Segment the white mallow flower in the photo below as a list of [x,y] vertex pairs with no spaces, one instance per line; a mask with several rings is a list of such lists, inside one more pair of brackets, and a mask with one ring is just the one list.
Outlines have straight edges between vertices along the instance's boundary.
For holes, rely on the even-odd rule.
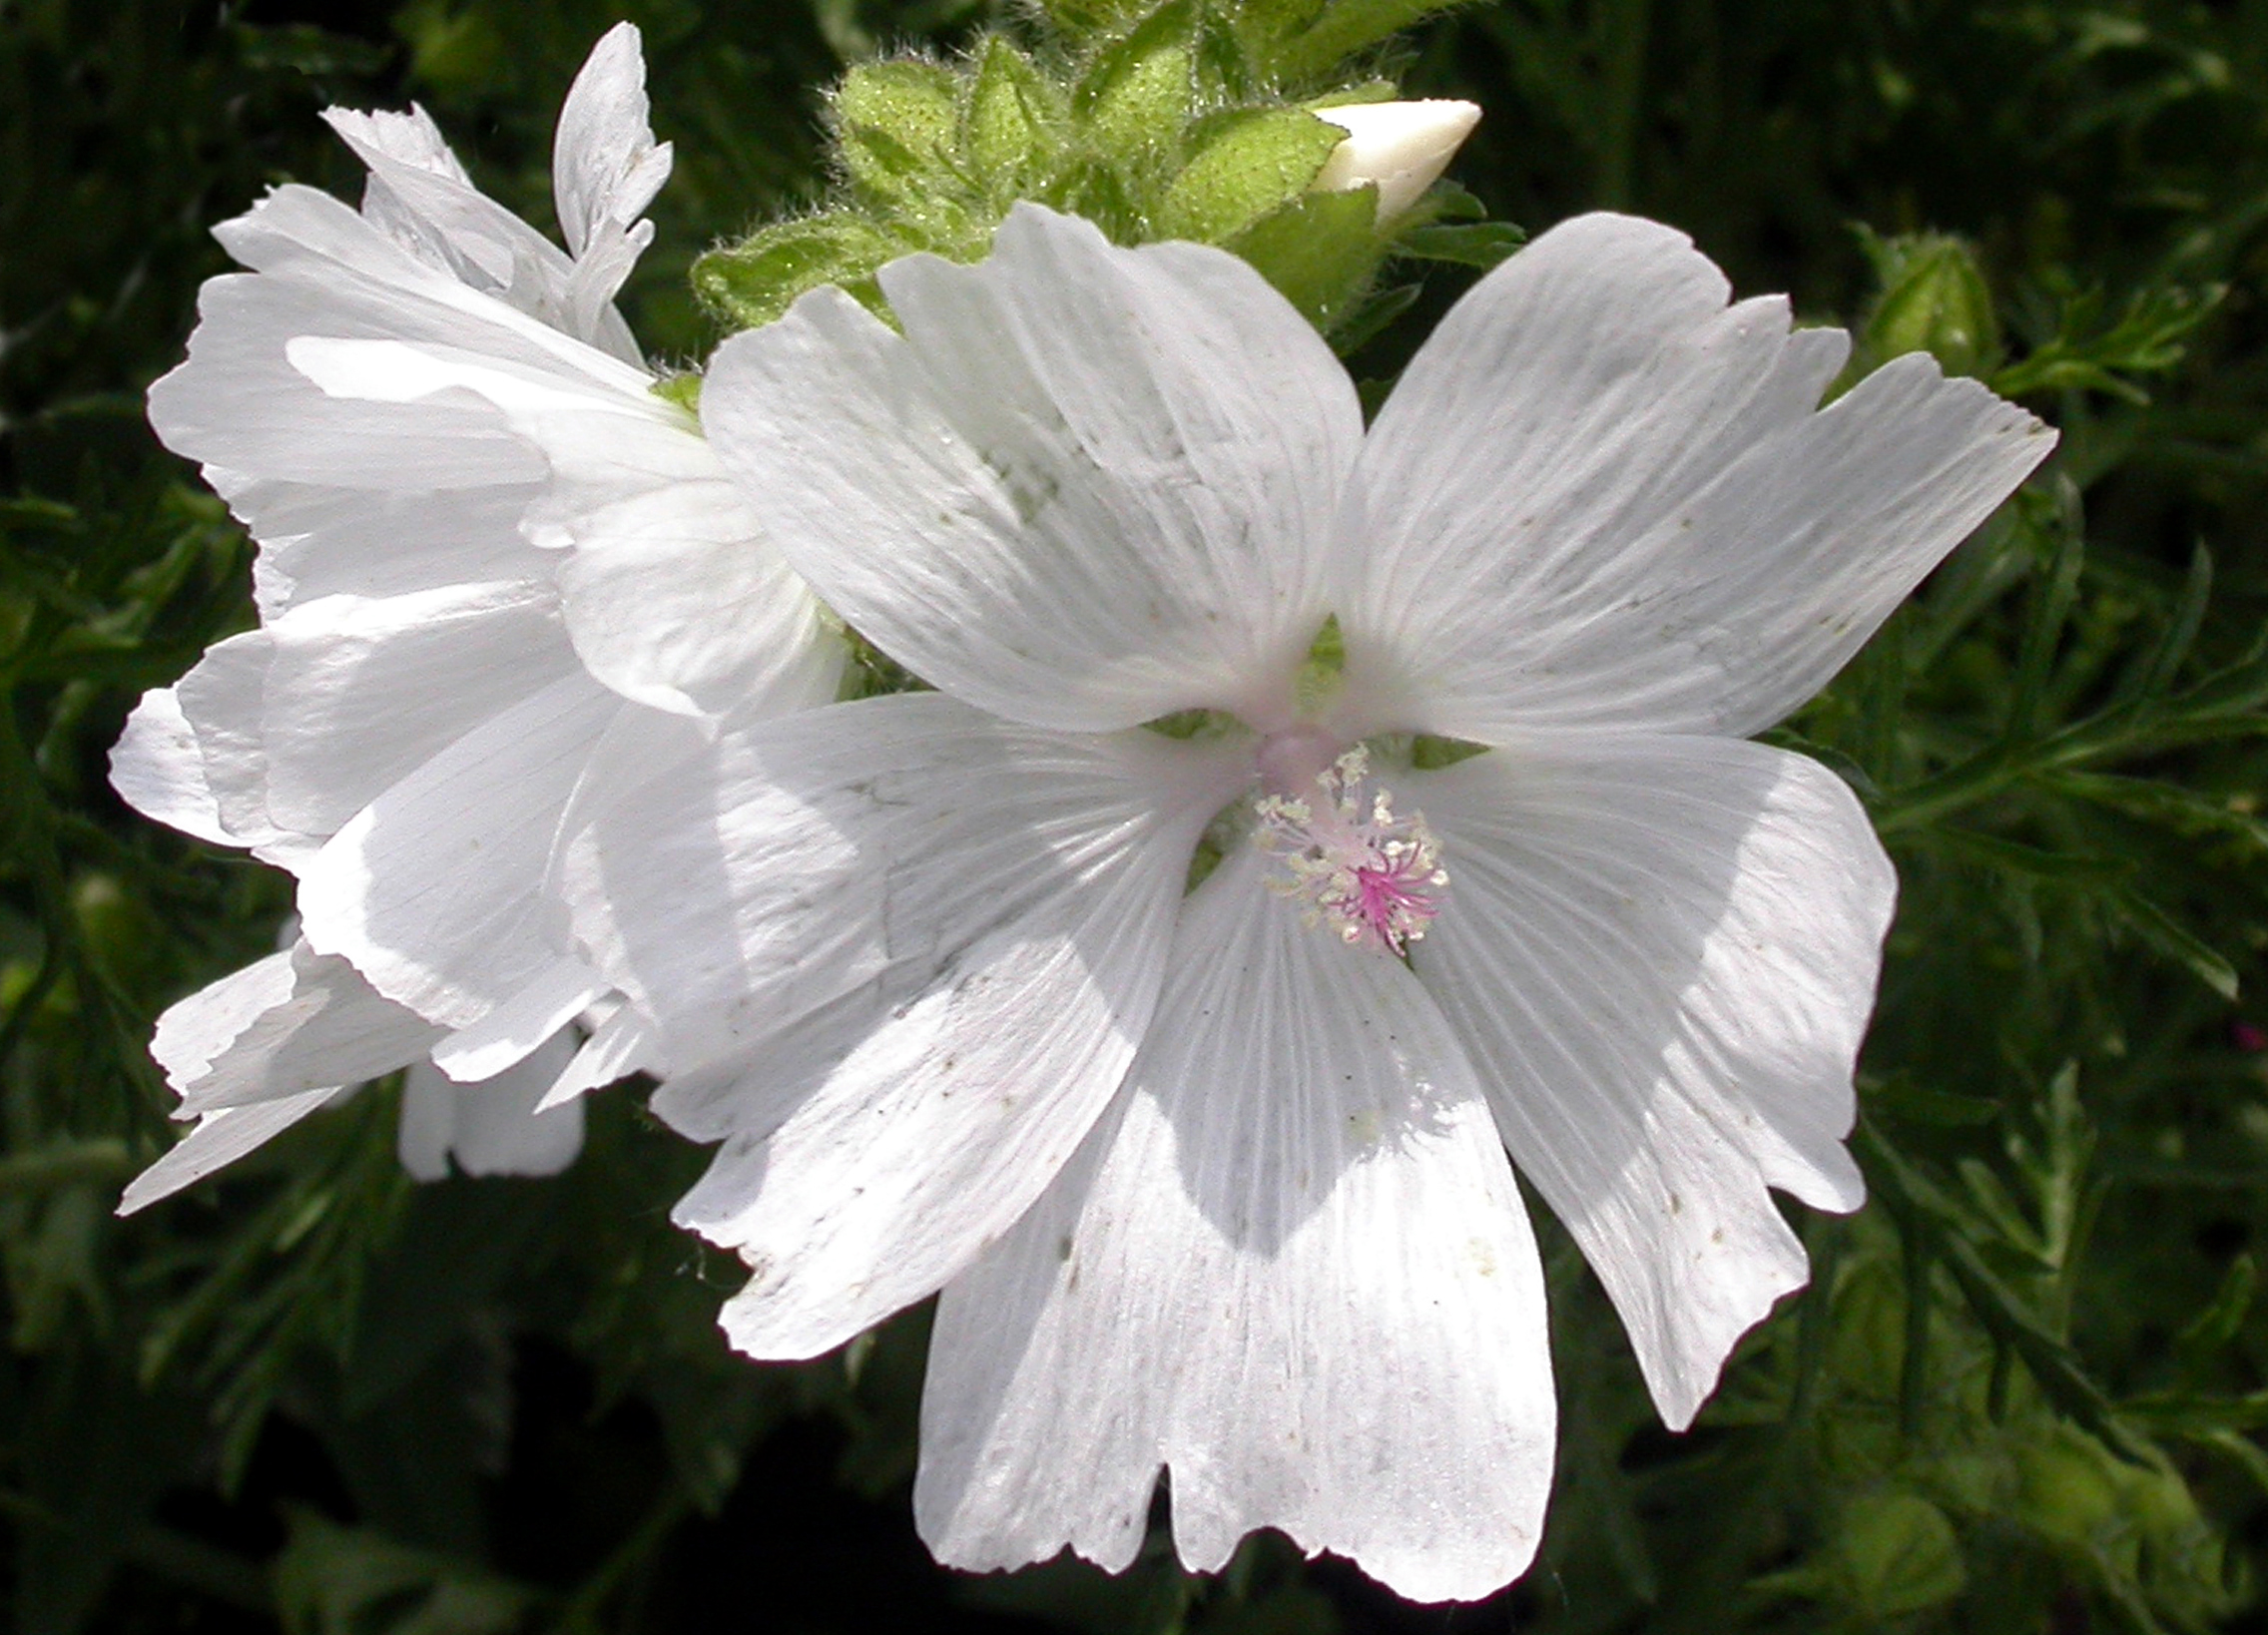
[[[649,131],[638,32],[623,24],[600,41],[562,108],[553,167],[567,253],[475,190],[424,113],[327,116],[371,170],[361,212],[305,187],[282,187],[217,234],[247,272],[208,282],[186,362],[152,388],[150,418],[167,446],[194,459],[257,539],[258,629],[219,643],[179,685],[147,696],[114,757],[114,783],[141,810],[211,841],[247,846],[298,875],[296,943],[179,1003],[161,1021],[153,1048],[197,1129],[129,1190],[123,1208],[139,1208],[232,1160],[353,1083],[417,1062],[403,1155],[429,1169],[443,1123],[465,1168],[557,1170],[573,1119],[530,1117],[523,1086],[532,1062],[551,1066],[543,1098],[555,1104],[661,1059],[650,1023],[578,955],[544,883],[565,813],[670,741],[834,698],[845,650],[734,492],[688,411],[660,396],[611,300],[652,229],[639,217],[670,169]],[[563,1062],[574,1018],[612,1003],[612,1011]],[[430,1111],[444,1081],[467,1101],[444,1121]]]
[[[1506,1152],[1574,1234],[1622,1314],[1664,1418],[1689,1423],[1733,1345],[1808,1268],[1768,1189],[1847,1211],[1863,1191],[1843,1144],[1895,877],[1853,794],[1812,760],[1745,741],[1825,685],[1914,585],[2049,451],[2035,419],[1915,354],[1820,409],[1847,337],[1791,325],[1783,299],[1729,300],[1724,276],[1669,228],[1604,214],[1561,225],[1480,282],[1443,321],[1367,433],[1350,378],[1292,307],[1233,256],[1178,243],[1119,250],[1086,223],[1019,206],[977,268],[913,257],[879,273],[898,330],[829,289],[719,349],[702,406],[711,440],[767,530],[833,609],[938,691],[866,700],[729,731],[580,812],[559,874],[600,968],[655,1017],[672,1067],[656,1109],[721,1150],[677,1218],[745,1258],[753,1278],[723,1313],[730,1339],[757,1357],[812,1357],[937,1289],[914,1506],[937,1556],[965,1568],[1011,1567],[1069,1548],[1113,1570],[1134,1559],[1161,1467],[1182,1561],[1217,1569],[1247,1531],[1270,1524],[1422,1600],[1480,1597],[1521,1572],[1536,1546],[1555,1436],[1542,1280]],[[1485,750],[1431,771],[1395,752],[1419,733]],[[1335,618],[1342,665],[1310,659]]]

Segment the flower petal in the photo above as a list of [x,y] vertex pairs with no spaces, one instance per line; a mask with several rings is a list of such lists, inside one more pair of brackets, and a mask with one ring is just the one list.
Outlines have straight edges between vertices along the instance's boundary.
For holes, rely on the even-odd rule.
[[[558,1035],[561,1029],[609,991],[606,985],[581,958],[567,954],[539,972],[517,993],[476,1022],[453,1033],[431,1051],[431,1064],[456,1083],[480,1083],[510,1070]],[[574,1053],[571,1049],[554,1067],[550,1076],[556,1079]]]
[[642,214],[667,180],[674,160],[671,144],[656,144],[651,129],[640,31],[626,22],[615,25],[597,42],[570,89],[557,124],[553,162],[554,194],[559,221],[569,252],[580,260],[608,230],[625,230]]
[[577,1047],[572,1035],[563,1031],[551,1035],[522,1061],[475,1085],[453,1082],[429,1063],[411,1064],[403,1083],[396,1152],[405,1170],[421,1182],[444,1179],[453,1159],[456,1170],[468,1176],[549,1176],[568,1168],[582,1148],[585,1112],[579,1100],[545,1110],[540,1104],[547,1090],[574,1057]]
[[1354,388],[1320,337],[1249,267],[1223,252],[1180,244],[1116,250],[1091,225],[1019,204],[978,268],[915,256],[880,272],[902,338],[836,289],[805,296],[782,321],[735,337],[718,350],[703,392],[703,421],[762,524],[829,605],[907,667],[955,696],[1008,719],[1065,730],[1116,730],[1188,706],[1232,708],[1264,727],[1289,710],[1292,675],[1322,622],[1321,549],[1361,432]]
[[1789,331],[1787,304],[1776,297],[1727,306],[1724,276],[1672,229],[1600,214],[1555,227],[1476,286],[1433,332],[1372,428],[1339,541],[1350,695],[1374,700],[1377,723],[1495,743],[1533,727],[1600,726],[1745,735],[1776,721],[1822,688],[1924,575],[1994,508],[2053,447],[2053,432],[1973,380],[1944,378],[1926,354],[1899,357],[1823,411],[1817,401],[1848,345],[1839,331]]
[[121,797],[142,813],[198,838],[221,844],[245,843],[227,825],[206,774],[196,731],[188,720],[174,688],[159,688],[147,692],[129,718],[126,729],[110,757],[111,783]]
[[1146,734],[1077,738],[999,723],[938,695],[892,697],[813,712],[723,737],[713,752],[661,771],[652,789],[591,819],[565,870],[583,938],[658,1019],[674,1073],[652,1105],[681,1132],[727,1143],[675,1218],[744,1256],[756,1276],[724,1312],[732,1342],[757,1356],[815,1356],[943,1283],[1041,1191],[1115,1088],[1151,1010],[1194,840],[1241,775],[1238,761]]
[[389,1073],[421,1055],[440,1035],[433,1025],[377,994],[344,960],[316,955],[302,940],[290,948],[246,967],[175,1003],[160,1018],[151,1050],[182,1100],[177,1117],[191,1117],[224,1108],[274,1101],[319,1087],[333,1087]]
[[302,865],[298,903],[310,944],[349,959],[380,992],[449,1028],[468,1027],[520,993],[565,951],[542,889],[564,811],[609,723],[629,706],[578,671],[485,721],[380,795]]
[[353,1087],[332,1086],[306,1090],[281,1099],[219,1109],[202,1116],[186,1137],[126,1187],[115,1213],[128,1216],[163,1200],[256,1150],[274,1137],[334,1099],[342,1099]]
[[1735,1340],[1807,1276],[1804,1252],[1766,1194],[1774,1186],[1827,1210],[1856,1209],[1864,1187],[1842,1144],[1855,1116],[1851,1069],[1870,1014],[1896,877],[1851,791],[1813,761],[1747,742],[1631,735],[1551,735],[1409,779],[1406,793],[1439,834],[1449,879],[1445,903],[1412,961],[1481,1070],[1512,1158],[1574,1235],[1621,1313],[1665,1421],[1682,1429],[1710,1390]]
[[1550,1479],[1554,1417],[1540,1266],[1512,1178],[1464,1052],[1423,990],[1399,963],[1301,925],[1296,911],[1264,891],[1250,850],[1224,863],[1185,908],[1166,996],[1119,1102],[1054,1188],[995,1250],[945,1290],[932,1337],[915,1503],[920,1529],[941,1561],[968,1568],[1018,1566],[1068,1547],[1114,1571],[1135,1557],[1159,1466],[1169,1466],[1174,1537],[1187,1567],[1216,1571],[1251,1529],[1278,1526],[1309,1552],[1334,1550],[1413,1600],[1477,1599],[1512,1579],[1533,1556]]

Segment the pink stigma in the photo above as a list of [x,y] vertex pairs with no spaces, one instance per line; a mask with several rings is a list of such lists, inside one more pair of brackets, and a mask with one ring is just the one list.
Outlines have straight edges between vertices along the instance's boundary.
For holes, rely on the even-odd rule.
[[1281,763],[1320,761],[1304,728],[1298,743],[1263,745],[1258,764],[1270,792],[1257,803],[1257,841],[1277,865],[1268,883],[1275,892],[1302,902],[1304,923],[1329,928],[1349,945],[1365,945],[1399,956],[1421,937],[1440,905],[1447,874],[1440,864],[1438,843],[1419,814],[1397,816],[1388,793],[1369,787],[1367,752],[1358,745],[1306,777],[1306,790],[1297,792]]

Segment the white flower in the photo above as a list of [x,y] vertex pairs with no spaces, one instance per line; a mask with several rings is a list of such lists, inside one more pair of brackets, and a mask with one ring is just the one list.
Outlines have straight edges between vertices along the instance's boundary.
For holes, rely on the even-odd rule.
[[1333,106],[1317,110],[1317,117],[1350,133],[1332,152],[1312,186],[1317,191],[1346,191],[1373,183],[1379,188],[1377,218],[1382,224],[1408,211],[1440,176],[1480,118],[1480,107],[1469,102],[1435,99]]
[[[811,1357],[940,1287],[923,1412],[917,1519],[941,1560],[983,1569],[1074,1551],[1115,1570],[1134,1558],[1161,1465],[1182,1560],[1217,1569],[1246,1531],[1270,1524],[1423,1601],[1485,1595],[1531,1559],[1549,1480],[1554,1418],[1540,1272],[1504,1148],[1577,1239],[1623,1316],[1664,1418],[1688,1424],[1736,1339],[1807,1273],[1767,1188],[1847,1211],[1863,1192],[1842,1140],[1895,877],[1854,797],[1813,761],[1744,741],[1822,687],[1921,577],[2047,453],[2053,438],[2032,417],[1915,354],[1819,409],[1847,337],[1791,327],[1783,299],[1728,302],[1723,275],[1670,229],[1609,215],[1563,224],[1479,283],[1422,349],[1367,436],[1349,377],[1292,308],[1234,257],[1182,244],[1116,250],[1085,224],[1019,206],[979,268],[913,257],[879,275],[902,334],[827,289],[719,350],[703,398],[710,436],[770,534],[835,610],[939,691],[853,703],[731,732],[583,811],[560,875],[600,968],[657,1018],[673,1068],[656,1109],[721,1151],[678,1219],[743,1255],[754,1275],[723,1315],[733,1343],[759,1357]],[[1417,732],[1487,748],[1438,771],[1388,754]],[[1223,807],[1218,867],[1185,896],[1193,854]],[[1306,661],[1331,617],[1345,645],[1335,684]],[[1196,709],[1230,725],[1179,739],[1141,726]]]
[[[553,169],[568,254],[475,190],[424,113],[327,116],[371,170],[361,213],[304,187],[284,186],[218,233],[249,272],[208,282],[188,361],[152,388],[151,420],[168,446],[194,459],[262,545],[255,573],[261,628],[218,644],[180,684],[147,697],[113,759],[116,787],[141,810],[209,840],[248,846],[298,875],[299,942],[174,1007],[153,1046],[197,1131],[129,1191],[124,1208],[140,1208],[247,1150],[353,1081],[430,1060],[469,1097],[515,1098],[526,1064],[561,1050],[561,1031],[610,989],[577,953],[544,883],[566,811],[677,738],[834,698],[844,654],[812,598],[762,539],[687,411],[659,396],[611,299],[652,231],[639,217],[670,169],[649,131],[637,31],[622,24],[598,44],[562,109]],[[553,1102],[660,1060],[645,1016],[621,1006],[549,1084]],[[485,1136],[467,1167],[557,1169],[563,1121],[521,1118],[522,1158]],[[450,1128],[493,1130],[493,1108],[467,1104]]]

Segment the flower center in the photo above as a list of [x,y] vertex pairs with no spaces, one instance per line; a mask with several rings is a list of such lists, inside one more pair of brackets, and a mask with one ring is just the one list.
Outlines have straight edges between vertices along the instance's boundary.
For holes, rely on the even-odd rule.
[[1329,734],[1303,725],[1269,735],[1255,755],[1264,793],[1256,805],[1256,841],[1273,862],[1269,888],[1300,903],[1305,925],[1330,928],[1342,941],[1400,955],[1421,935],[1439,909],[1448,874],[1440,865],[1439,844],[1419,813],[1396,814],[1389,794],[1370,780],[1368,751],[1360,745],[1342,752]]

